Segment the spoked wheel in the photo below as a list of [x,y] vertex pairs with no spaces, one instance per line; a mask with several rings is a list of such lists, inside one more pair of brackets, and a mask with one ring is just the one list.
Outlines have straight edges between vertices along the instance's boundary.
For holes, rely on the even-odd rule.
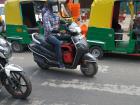
[[101,59],[103,57],[103,53],[104,53],[101,47],[97,46],[93,46],[90,50],[90,53],[96,58]]
[[18,53],[22,52],[24,48],[23,45],[18,42],[14,41],[12,43],[12,49],[14,52],[18,52]]
[[85,65],[81,65],[80,70],[81,68],[81,71],[84,75],[88,77],[92,77],[97,74],[98,70],[98,68],[97,63],[89,63]]
[[24,72],[11,72],[11,78],[10,79],[6,78],[4,82],[4,85],[7,91],[14,97],[19,99],[23,99],[27,98],[30,94],[32,90],[32,86],[30,81],[27,76],[26,76]]

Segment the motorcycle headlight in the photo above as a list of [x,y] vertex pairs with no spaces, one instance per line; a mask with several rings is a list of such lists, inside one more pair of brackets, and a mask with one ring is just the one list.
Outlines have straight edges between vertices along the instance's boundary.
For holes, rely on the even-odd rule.
[[4,54],[6,58],[10,58],[12,55],[12,50],[10,45],[6,45],[8,46],[4,48]]

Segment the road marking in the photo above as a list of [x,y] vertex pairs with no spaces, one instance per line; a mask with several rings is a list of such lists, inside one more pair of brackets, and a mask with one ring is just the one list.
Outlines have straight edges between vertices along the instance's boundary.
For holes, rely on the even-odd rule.
[[[58,103],[48,104],[46,105],[78,105],[75,103],[69,103],[63,102],[63,104]],[[82,105],[89,105],[87,104],[79,104]]]
[[3,99],[0,103],[0,105],[6,105],[6,104],[10,97],[7,97]]
[[[38,100],[34,100],[33,103],[29,104],[26,105],[43,105],[43,103],[47,100],[40,100],[42,101]],[[44,103],[44,105],[45,105],[45,104]]]
[[17,100],[15,101],[10,105],[17,105],[20,101],[21,100]]
[[[71,103],[63,103],[63,104],[60,104],[60,103],[53,103],[53,104],[48,104],[48,105],[74,105],[74,104]],[[76,105],[76,104],[75,105]]]
[[128,85],[120,85],[114,84],[116,85],[110,84],[101,84],[95,83],[83,82],[79,80],[66,81],[62,80],[64,81],[58,80],[49,80],[41,84],[41,86],[47,86],[62,88],[71,88],[83,90],[92,90],[101,91],[113,93],[119,94],[132,95],[140,96],[140,87],[138,87],[134,85],[126,86]]
[[29,101],[26,105],[44,105],[46,104],[42,104],[47,100],[42,100],[35,98],[34,98],[30,100]]
[[98,71],[102,73],[107,73],[109,70],[109,66],[105,65],[98,65]]

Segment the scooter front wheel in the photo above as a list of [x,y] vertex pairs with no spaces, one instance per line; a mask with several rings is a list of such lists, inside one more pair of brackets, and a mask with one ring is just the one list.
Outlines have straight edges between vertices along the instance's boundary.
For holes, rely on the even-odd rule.
[[96,75],[98,71],[98,68],[97,63],[91,63],[93,62],[89,63],[85,64],[87,65],[81,64],[80,68],[82,73],[87,77],[92,77]]

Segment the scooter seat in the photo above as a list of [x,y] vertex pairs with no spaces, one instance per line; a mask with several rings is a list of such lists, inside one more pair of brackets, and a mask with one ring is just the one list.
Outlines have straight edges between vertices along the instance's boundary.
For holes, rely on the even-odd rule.
[[54,51],[54,49],[53,45],[50,44],[44,40],[45,38],[44,39],[39,37],[40,36],[35,35],[34,38],[38,41],[40,45],[47,49],[52,50],[50,51]]
[[48,43],[44,40],[45,41],[42,41],[41,45],[47,49],[50,49],[48,50],[54,51],[54,46]]

